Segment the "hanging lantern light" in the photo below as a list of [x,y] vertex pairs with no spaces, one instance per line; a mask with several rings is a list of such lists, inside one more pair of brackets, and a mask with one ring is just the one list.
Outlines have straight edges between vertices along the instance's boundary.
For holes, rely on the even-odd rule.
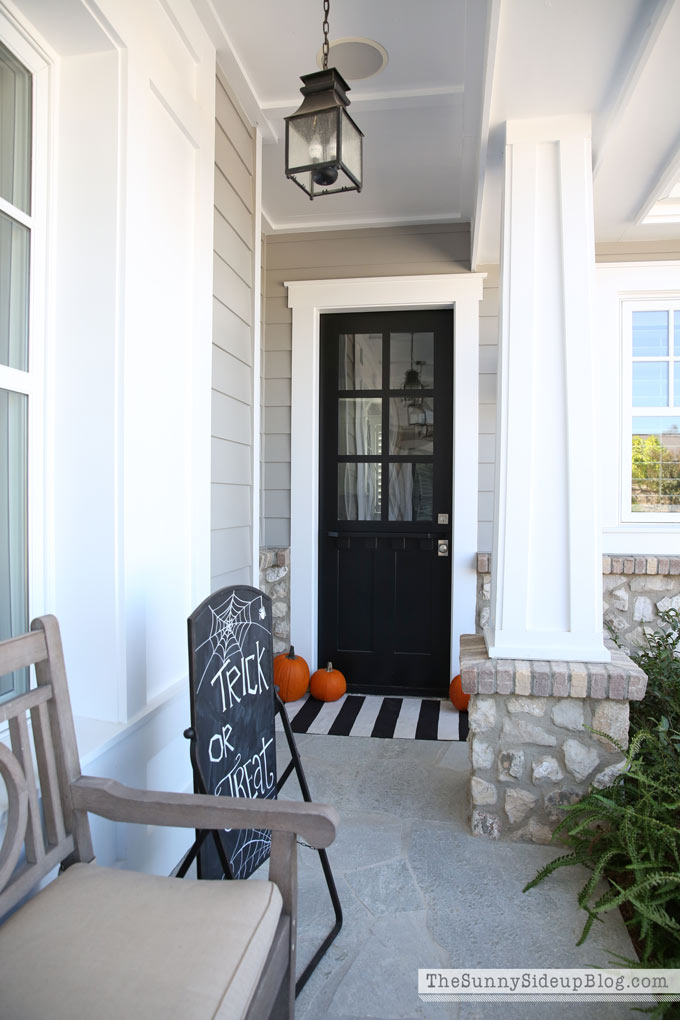
[[285,173],[312,199],[317,196],[362,189],[362,133],[347,112],[349,101],[346,94],[350,89],[336,68],[328,68],[329,43],[328,38],[329,24],[328,20],[330,0],[324,0],[323,42],[323,70],[301,77],[303,102],[295,113],[285,118]]

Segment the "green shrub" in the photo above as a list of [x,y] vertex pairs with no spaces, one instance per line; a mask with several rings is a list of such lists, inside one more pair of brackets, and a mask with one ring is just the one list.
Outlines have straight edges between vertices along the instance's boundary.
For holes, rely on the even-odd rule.
[[[621,909],[641,959],[620,961],[631,966],[680,968],[680,657],[680,615],[675,609],[660,613],[662,628],[646,636],[645,645],[634,658],[649,677],[645,700],[631,704],[631,740],[624,769],[609,789],[592,790],[577,803],[565,808],[565,815],[555,831],[566,843],[570,851],[547,864],[523,890],[527,891],[561,867],[583,865],[592,873],[577,898],[587,917],[578,945],[586,939],[594,923],[610,910]],[[660,1003],[652,1012],[654,1016],[679,1016],[678,1003]],[[599,882],[605,877],[609,885],[603,893]]]

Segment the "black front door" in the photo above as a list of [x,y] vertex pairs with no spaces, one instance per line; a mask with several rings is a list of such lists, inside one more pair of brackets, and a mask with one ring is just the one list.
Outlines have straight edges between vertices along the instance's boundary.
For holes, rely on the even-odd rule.
[[322,319],[321,341],[319,661],[330,661],[345,674],[351,692],[446,696],[450,679],[452,428],[452,312],[409,312],[324,315]]

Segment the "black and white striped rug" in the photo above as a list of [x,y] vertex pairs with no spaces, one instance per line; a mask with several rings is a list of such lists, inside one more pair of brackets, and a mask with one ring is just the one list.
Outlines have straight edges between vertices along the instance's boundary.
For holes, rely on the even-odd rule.
[[[333,735],[460,741],[466,740],[468,732],[467,711],[458,712],[448,700],[389,697],[349,694],[334,702],[321,702],[308,695],[299,701],[287,703],[286,708],[293,732]],[[282,730],[281,720],[277,717],[276,728]]]

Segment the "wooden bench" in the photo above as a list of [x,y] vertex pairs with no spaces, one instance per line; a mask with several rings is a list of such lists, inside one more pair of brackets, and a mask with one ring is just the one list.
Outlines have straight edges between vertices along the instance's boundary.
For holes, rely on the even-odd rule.
[[[331,807],[314,804],[242,799],[138,790],[108,780],[81,775],[58,622],[52,615],[34,619],[29,634],[0,643],[0,676],[34,663],[37,687],[0,705],[0,727],[8,721],[11,750],[0,741],[0,772],[8,792],[7,826],[0,850],[0,920],[9,914],[0,928],[0,1014],[4,1020],[156,1020],[185,1020],[294,1017],[297,874],[296,834],[316,848],[327,847],[334,839],[338,815]],[[97,866],[94,857],[87,812],[120,822],[208,829],[266,827],[273,831],[268,881],[184,881]],[[60,875],[25,903],[28,893],[59,864]]]

